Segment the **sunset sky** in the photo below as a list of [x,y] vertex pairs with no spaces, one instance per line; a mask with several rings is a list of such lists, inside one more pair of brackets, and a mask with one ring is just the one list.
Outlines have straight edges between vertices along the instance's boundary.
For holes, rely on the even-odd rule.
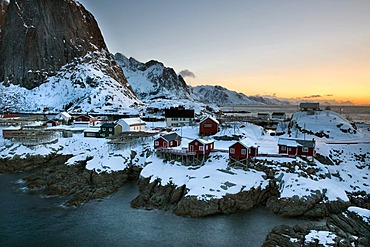
[[191,85],[220,85],[250,95],[274,95],[281,98],[301,98],[299,99],[350,101],[356,104],[370,104],[370,0],[323,0],[292,1],[204,0],[189,0],[185,1],[175,0],[126,0],[80,0],[82,4],[93,13],[98,22],[111,53],[119,52],[143,62],[153,59],[163,62],[166,66],[174,68],[176,72],[187,70],[191,73],[184,79]]

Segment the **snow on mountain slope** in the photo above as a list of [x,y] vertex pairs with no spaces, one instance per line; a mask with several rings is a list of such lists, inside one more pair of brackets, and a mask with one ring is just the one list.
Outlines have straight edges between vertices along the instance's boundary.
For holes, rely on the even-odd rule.
[[15,85],[4,86],[4,84],[0,84],[0,92],[2,96],[0,99],[0,111],[40,112],[46,107],[52,112],[59,112],[61,109],[74,110],[78,112],[95,112],[99,113],[108,112],[128,112],[137,111],[132,107],[141,103],[136,97],[129,86],[118,82],[113,78],[114,70],[109,65],[111,62],[108,55],[97,51],[88,53],[85,57],[76,59],[72,62],[62,67],[55,75],[48,78],[45,83],[31,90]]
[[277,99],[270,98],[258,96],[247,96],[244,94],[229,90],[221,86],[201,85],[203,86],[197,86],[192,88],[192,94],[193,98],[201,102],[208,103],[215,103],[219,105],[265,105],[286,104],[287,102],[277,100]]
[[361,140],[365,136],[360,132],[355,125],[350,123],[349,121],[339,114],[335,112],[327,110],[322,111],[316,111],[312,112],[300,111],[293,114],[288,133],[290,133],[292,137],[297,138],[303,138],[304,136],[307,138],[315,138],[320,137],[335,140],[345,141],[356,140]]
[[176,100],[177,99],[187,99],[192,100],[190,95],[188,86],[181,76],[176,74],[176,73],[172,68],[166,67],[162,63],[152,60],[143,64],[133,58],[128,58],[118,52],[113,56],[117,62],[121,67],[129,83],[132,87],[139,99],[146,101],[159,98]]

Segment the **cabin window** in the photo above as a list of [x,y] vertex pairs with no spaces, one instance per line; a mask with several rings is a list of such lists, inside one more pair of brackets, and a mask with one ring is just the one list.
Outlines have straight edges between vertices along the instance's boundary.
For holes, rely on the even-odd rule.
[[204,151],[203,146],[199,146],[199,151],[203,151],[203,149]]
[[207,144],[206,146],[206,150],[210,149],[209,148]]
[[246,149],[241,149],[241,153],[242,155],[246,155]]
[[159,141],[155,141],[155,146],[159,146]]
[[292,151],[292,148],[289,147],[288,150],[288,152]]
[[109,131],[112,132],[113,130],[113,128],[109,128]]
[[286,148],[286,146],[281,146],[281,150],[284,151],[286,151],[287,146]]
[[234,148],[230,148],[230,152],[231,154],[235,154],[235,149]]
[[195,142],[195,146],[199,145],[197,144],[199,143]]
[[204,127],[207,128],[212,128],[212,124],[207,123],[209,124],[204,124]]
[[308,152],[308,147],[303,147],[302,150],[302,152]]

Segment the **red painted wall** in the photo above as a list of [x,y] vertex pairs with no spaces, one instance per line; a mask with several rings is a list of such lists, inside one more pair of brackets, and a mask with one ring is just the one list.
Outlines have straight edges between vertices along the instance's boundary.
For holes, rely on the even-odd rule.
[[211,119],[209,118],[200,123],[200,127],[199,132],[200,135],[212,135],[217,133],[218,131],[218,124]]

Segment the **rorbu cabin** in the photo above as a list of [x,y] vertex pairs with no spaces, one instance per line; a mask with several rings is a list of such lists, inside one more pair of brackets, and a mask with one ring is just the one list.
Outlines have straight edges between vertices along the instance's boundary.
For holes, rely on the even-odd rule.
[[181,136],[180,136],[176,133],[170,133],[161,136],[158,138],[154,140],[154,147],[155,149],[162,148],[176,147],[181,145]]
[[189,152],[194,152],[197,154],[204,155],[208,155],[214,148],[214,142],[213,140],[195,139],[188,144],[188,148]]
[[139,118],[122,118],[117,121],[117,123],[121,126],[122,132],[141,131],[145,131],[146,129],[146,123]]
[[74,118],[74,124],[81,125],[95,125],[95,124],[98,120],[98,118],[88,115],[80,115]]
[[59,122],[56,120],[49,120],[45,122],[45,125],[48,127],[54,127],[59,125]]
[[319,103],[316,103],[306,102],[304,103],[300,103],[300,110],[303,111],[318,111],[320,110]]
[[315,141],[313,140],[304,140],[296,139],[280,138],[278,142],[278,148],[279,154],[284,154],[297,156],[309,156],[313,157],[315,152]]
[[214,118],[210,116],[209,116],[200,122],[199,135],[202,136],[207,136],[216,134],[218,131],[219,121]]
[[120,131],[121,129],[118,124],[114,123],[105,123],[100,126],[100,132],[102,137],[107,137],[116,135],[121,133]]
[[258,155],[258,147],[256,146],[247,145],[246,143],[242,141],[238,141],[229,147],[229,158],[240,160],[245,159],[249,159]]

